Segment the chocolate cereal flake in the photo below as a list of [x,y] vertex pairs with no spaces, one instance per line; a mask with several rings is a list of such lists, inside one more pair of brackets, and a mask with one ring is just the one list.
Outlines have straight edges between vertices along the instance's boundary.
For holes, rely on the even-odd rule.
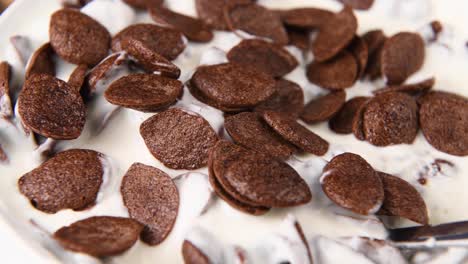
[[10,66],[7,62],[3,61],[5,62],[0,62],[0,100],[3,104],[0,104],[0,116],[10,117],[13,113],[10,97],[10,86],[11,70]]
[[421,106],[419,112],[421,129],[427,141],[435,148],[441,151],[452,155],[463,156],[468,155],[468,99],[458,95],[446,92],[437,91],[433,91],[424,96],[421,101]]
[[124,65],[127,60],[127,55],[123,51],[119,53],[115,53],[109,56],[96,66],[90,71],[86,78],[85,89],[83,89],[82,94],[87,97],[95,92],[97,84],[101,81],[106,79],[113,69]]
[[387,78],[387,84],[401,84],[412,74],[419,70],[423,64],[425,56],[425,48],[424,41],[419,34],[406,32],[402,32],[393,36],[385,42],[382,50],[381,59],[382,74]]
[[312,197],[309,187],[303,179],[299,176],[295,170],[286,163],[280,160],[253,152],[246,155],[241,156],[237,159],[230,162],[226,168],[223,175],[217,175],[225,180],[235,191],[232,195],[242,201],[247,201],[258,206],[273,207],[285,207],[296,206],[308,203]]
[[89,68],[88,67],[88,66],[83,64],[78,66],[77,66],[74,71],[70,75],[67,83],[71,86],[75,88],[75,91],[80,92],[85,82],[86,76],[87,73]]
[[151,153],[166,166],[173,169],[197,169],[207,165],[209,150],[216,142],[218,138],[215,132],[208,122],[202,117],[197,114],[177,108],[173,108],[157,114],[143,122],[140,128],[140,133]]
[[189,40],[197,42],[208,42],[212,40],[213,34],[210,28],[201,20],[197,18],[192,17],[177,13],[166,8],[161,6],[149,6],[149,11],[152,19],[158,23],[169,26],[173,27],[183,33]]
[[159,72],[161,75],[176,79],[180,76],[180,69],[175,65],[167,59],[147,46],[143,41],[129,37],[121,40],[122,49],[124,50],[134,58],[137,60],[138,64],[142,66],[147,72]]
[[94,216],[74,223],[69,226],[63,227],[56,231],[53,236],[63,248],[73,251],[87,254],[96,257],[104,257],[120,255],[133,246],[138,239],[139,235],[143,228],[141,224],[134,220],[127,218],[104,216]]
[[358,65],[356,60],[352,54],[346,51],[344,51],[332,59],[328,61],[322,62],[315,61],[310,64],[307,69],[307,76],[309,81],[323,88],[334,90],[341,90],[353,86],[358,76]]
[[366,42],[368,49],[368,53],[369,57],[365,71],[365,75],[368,75],[371,80],[377,79],[377,78],[381,77],[381,59],[380,59],[383,46],[387,38],[382,30],[373,30],[363,34],[362,39]]
[[350,210],[356,213],[366,215],[374,213],[378,211],[382,204],[384,199],[384,191],[382,182],[377,173],[363,158],[358,155],[350,153],[345,153],[334,157],[325,167],[321,180],[323,190],[328,197],[339,206]]
[[117,105],[145,112],[154,112],[169,106],[175,103],[182,92],[183,84],[179,81],[169,78],[153,74],[130,74],[119,79],[111,84],[104,94],[105,98],[111,103]]
[[266,123],[285,139],[293,144],[300,149],[306,152],[314,154],[320,156],[324,155],[328,151],[329,143],[319,136],[298,123],[293,119],[283,114],[271,111],[263,111],[262,116]]
[[179,31],[170,28],[166,28],[151,24],[135,24],[126,28],[117,34],[112,40],[112,51],[117,52],[122,50],[121,44],[121,40],[128,37],[139,40],[146,44],[147,47],[153,51],[163,56],[169,60],[173,60],[177,58],[179,54],[183,52],[186,45],[183,40],[182,35]]
[[434,86],[435,82],[435,78],[434,77],[415,83],[411,84],[395,85],[390,85],[379,89],[372,92],[375,94],[377,94],[389,92],[401,92],[406,93],[412,95],[419,95],[427,93]]
[[228,108],[246,108],[253,107],[266,100],[276,92],[275,80],[269,75],[231,63],[226,63],[217,65],[203,66],[198,68],[192,77],[190,83],[208,98]]
[[150,245],[157,245],[164,241],[172,230],[178,214],[179,206],[179,194],[176,186],[170,177],[162,171],[156,168],[139,163],[134,163],[126,173],[122,180],[121,191],[123,201],[129,212],[130,217],[145,225],[144,229],[141,235],[142,240]]
[[50,23],[49,35],[51,45],[57,54],[65,60],[75,64],[84,64],[91,66],[98,64],[101,60],[107,56],[111,39],[110,34],[104,26],[85,14],[73,9],[61,9],[52,15]]
[[353,39],[356,33],[358,24],[352,9],[348,6],[345,6],[343,10],[330,18],[326,22],[321,28],[315,40],[312,45],[312,50],[315,60],[321,62],[331,59],[346,47]]
[[217,0],[195,0],[196,5],[196,9],[199,17],[208,25],[215,29],[223,30],[227,30],[228,26],[226,23],[224,16],[224,10],[227,6],[239,4],[247,4],[252,3],[252,0],[225,0],[221,1]]
[[364,74],[367,64],[369,56],[369,52],[368,49],[367,44],[361,37],[357,36],[356,36],[348,48],[349,52],[354,56],[358,65],[358,78],[362,77]]
[[268,207],[257,206],[242,202],[233,197],[230,193],[235,193],[236,197],[240,195],[228,184],[224,181],[224,186],[220,183],[218,179],[224,180],[223,176],[226,168],[232,161],[239,159],[239,157],[248,154],[247,150],[225,140],[219,140],[210,152],[209,163],[209,179],[210,183],[217,195],[232,207],[243,212],[253,215],[263,215],[269,211]]
[[353,132],[353,127],[354,123],[358,121],[357,119],[361,119],[360,114],[360,109],[369,101],[370,97],[358,96],[353,98],[345,103],[343,107],[339,111],[336,115],[329,120],[329,125],[330,129],[337,133],[342,134],[349,134]]
[[151,6],[155,6],[162,5],[164,1],[165,0],[124,0],[124,2],[133,7],[141,9],[146,9],[147,7],[147,5],[151,4]]
[[294,153],[296,149],[295,147],[285,140],[269,127],[267,123],[263,120],[259,114],[250,112],[244,112],[239,114],[227,117],[225,120],[225,128],[233,140],[237,143],[249,149],[282,159],[286,159]]
[[237,29],[242,30],[253,35],[270,39],[274,42],[280,45],[286,45],[288,42],[288,35],[278,14],[262,6],[255,4],[238,4],[225,8],[225,17],[231,30]]
[[85,124],[86,112],[85,106],[81,97],[76,88],[50,75],[41,74],[39,75],[33,75],[27,79],[19,96],[18,103],[18,110],[24,124],[36,133],[48,138],[59,139],[74,139],[80,136],[82,130]]
[[319,29],[331,19],[333,18],[334,14],[327,10],[316,8],[295,8],[297,9],[286,10],[281,12],[281,18],[284,24],[293,27],[309,29]]
[[414,140],[418,131],[418,108],[415,99],[408,95],[401,93],[384,93],[378,95],[369,101],[363,113],[363,130],[366,140],[372,144],[378,146],[385,146],[397,144],[411,144]]
[[39,210],[48,213],[55,213],[63,209],[83,210],[91,205],[95,202],[99,189],[103,180],[103,167],[100,158],[102,154],[91,150],[77,149],[62,151],[35,169],[21,177],[18,181],[20,192],[28,198],[33,206]]
[[230,62],[236,63],[248,68],[253,68],[259,70],[275,77],[280,77],[292,71],[298,66],[298,62],[294,56],[280,46],[260,39],[250,39],[242,41],[228,52],[227,57]]
[[274,95],[265,101],[256,106],[255,109],[256,112],[260,112],[268,110],[279,112],[289,116],[293,118],[297,118],[302,112],[304,108],[304,94],[302,89],[297,83],[284,79],[280,79],[276,81],[277,91]]
[[33,74],[47,74],[55,76],[56,72],[55,67],[55,63],[52,56],[53,54],[53,50],[50,43],[46,43],[34,52],[29,61],[26,70],[25,77],[26,79]]
[[387,174],[382,172],[378,172],[383,184],[384,192],[385,196],[383,204],[377,214],[381,215],[398,216],[406,218],[423,225],[427,225],[429,221],[426,205],[423,199],[416,189],[409,183],[395,176]]
[[211,262],[207,256],[199,249],[193,244],[189,241],[185,240],[183,243],[182,248],[182,253],[184,261],[185,264],[210,264]]
[[305,123],[311,124],[327,120],[333,117],[341,108],[344,104],[346,99],[346,93],[343,91],[336,91],[320,97],[314,99],[307,103],[302,114],[301,113],[301,118]]

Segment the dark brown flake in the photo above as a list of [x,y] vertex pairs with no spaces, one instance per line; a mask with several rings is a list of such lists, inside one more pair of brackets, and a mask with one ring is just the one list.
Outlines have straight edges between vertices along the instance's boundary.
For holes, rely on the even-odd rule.
[[422,98],[419,112],[421,129],[427,141],[435,148],[441,151],[452,155],[463,156],[468,155],[468,99],[458,95],[446,92],[435,91],[429,93]]
[[198,15],[206,24],[215,29],[223,30],[227,30],[228,26],[226,23],[224,15],[224,10],[227,6],[239,4],[245,4],[252,3],[252,0],[225,0],[221,1],[217,0],[195,0],[197,13]]
[[319,136],[298,123],[296,120],[289,117],[283,114],[277,112],[269,111],[263,111],[262,116],[266,123],[285,139],[293,144],[300,149],[306,152],[314,154],[320,156],[324,155],[328,151],[329,143]]
[[173,60],[177,58],[179,54],[183,52],[186,46],[183,40],[182,35],[179,31],[170,28],[166,28],[151,24],[135,24],[126,28],[117,34],[112,40],[112,51],[117,52],[122,50],[121,44],[121,40],[128,37],[139,40],[146,44],[148,48],[170,60]]
[[164,241],[172,230],[178,214],[179,204],[179,196],[177,188],[169,175],[156,168],[139,163],[134,163],[126,173],[122,180],[121,191],[123,201],[129,212],[130,217],[145,225],[144,229],[141,235],[142,240],[150,245],[157,245]]
[[7,62],[3,61],[5,62],[0,62],[0,101],[4,102],[0,105],[0,115],[3,116],[8,117],[12,115],[13,113],[10,97],[10,86],[11,70],[10,66]]
[[56,231],[53,236],[59,243],[63,247],[69,250],[86,254],[97,257],[104,257],[120,255],[134,245],[138,239],[139,235],[144,226],[134,220],[127,218],[104,216],[94,216],[74,223],[69,226],[63,227]]
[[230,185],[226,185],[229,192],[226,189],[218,180],[218,175],[222,176],[223,175],[228,164],[234,160],[238,159],[239,157],[248,153],[246,149],[224,140],[219,140],[210,152],[209,163],[209,179],[210,183],[217,195],[232,207],[243,212],[254,215],[263,215],[269,211],[268,207],[257,206],[242,202],[234,198],[230,193],[236,192]]
[[361,37],[357,36],[356,36],[348,48],[349,52],[354,56],[358,65],[358,78],[362,77],[364,74],[367,64],[369,56],[369,54],[367,44]]
[[371,166],[361,157],[355,154],[349,153],[345,153],[334,157],[325,167],[321,180],[323,190],[330,199],[338,205],[359,214],[367,215],[377,212],[382,204],[384,199],[384,191],[381,179]]
[[288,80],[284,79],[280,79],[276,81],[277,91],[274,95],[265,101],[256,106],[255,109],[256,112],[260,112],[268,110],[279,112],[284,114],[293,118],[297,118],[302,112],[304,108],[304,94],[302,88],[298,84]]
[[205,104],[218,109],[224,112],[229,113],[237,113],[241,112],[246,108],[237,108],[224,106],[216,101],[211,99],[206,96],[194,85],[192,85],[189,81],[186,85],[190,91],[191,95],[201,102]]
[[121,40],[122,49],[126,51],[130,55],[137,60],[138,64],[142,66],[147,72],[160,72],[161,75],[176,79],[180,76],[180,69],[175,65],[167,59],[158,53],[153,51],[150,47],[140,40],[129,37]]
[[238,29],[257,36],[271,39],[276,43],[280,45],[286,45],[288,42],[288,36],[284,26],[279,15],[273,11],[269,10],[266,8],[256,4],[237,4],[229,7],[225,9],[225,17],[229,27],[232,30]]
[[287,27],[287,31],[289,40],[289,45],[291,45],[295,46],[301,50],[301,51],[306,52],[309,50],[310,46],[310,34],[309,30],[292,28],[291,27]]
[[429,220],[426,205],[423,199],[416,189],[409,183],[397,177],[382,172],[378,172],[383,184],[385,198],[382,206],[377,213],[378,215],[398,216],[406,218],[423,225],[428,225]]
[[416,83],[410,84],[395,85],[391,85],[381,88],[372,92],[375,94],[377,94],[389,92],[401,92],[406,93],[412,95],[421,95],[427,93],[434,86],[435,82],[435,78],[433,77]]
[[202,20],[192,17],[177,13],[166,8],[161,6],[150,6],[149,11],[152,19],[158,23],[173,27],[183,33],[189,40],[197,42],[208,42],[212,40],[213,34],[209,26],[205,24]]
[[401,84],[412,74],[418,71],[422,67],[425,56],[425,48],[424,41],[419,34],[406,32],[402,32],[393,36],[386,41],[382,49],[381,60],[381,67],[382,73],[387,79],[387,84]]
[[294,56],[280,46],[260,39],[251,39],[247,40],[244,40],[230,50],[227,55],[228,61],[242,65],[243,67],[256,69],[275,77],[280,77],[292,71],[298,66],[298,62]]
[[346,93],[343,91],[336,91],[316,98],[307,103],[302,114],[301,113],[301,118],[305,123],[311,124],[327,120],[331,118],[341,109],[345,102],[346,98]]
[[39,75],[33,75],[27,79],[19,96],[18,103],[18,110],[24,124],[33,131],[45,137],[56,139],[74,139],[80,136],[85,124],[86,114],[85,106],[81,97],[76,88],[52,76],[41,74]]
[[363,113],[363,130],[366,140],[372,144],[378,146],[385,146],[397,144],[411,144],[414,140],[418,131],[418,108],[415,99],[408,95],[403,93],[382,93],[370,100]]
[[236,192],[229,193],[241,201],[258,206],[273,207],[287,207],[296,206],[308,203],[312,197],[309,187],[293,168],[284,162],[267,155],[261,155],[253,152],[246,155],[241,156],[237,159],[231,161],[225,169],[223,175],[217,175],[222,185],[228,184]]
[[245,112],[231,116],[225,118],[225,128],[233,140],[237,143],[249,149],[282,159],[286,159],[294,153],[296,149],[295,147],[285,140],[269,127],[259,114],[250,112]]
[[21,177],[18,181],[20,192],[28,198],[33,206],[39,210],[48,213],[55,213],[63,209],[84,210],[95,202],[100,187],[103,180],[103,166],[101,162],[101,154],[92,150],[76,149],[61,152],[56,155],[35,169]]
[[197,114],[177,108],[173,108],[157,114],[143,122],[140,128],[140,133],[151,153],[166,166],[173,169],[197,169],[207,165],[209,152],[210,148],[215,144],[218,138],[215,132],[208,122],[202,117]]
[[344,51],[332,59],[324,62],[315,61],[310,64],[307,69],[307,76],[309,81],[323,88],[334,90],[339,90],[347,88],[353,86],[358,76],[358,65],[356,60],[353,55],[346,51]]
[[345,103],[343,107],[339,111],[336,115],[329,120],[329,125],[330,129],[337,133],[342,134],[348,134],[353,133],[353,126],[360,118],[361,120],[360,113],[360,109],[364,107],[364,105],[368,102],[370,98],[362,96],[358,96],[353,98]]
[[115,53],[109,56],[104,60],[92,69],[87,76],[85,86],[82,92],[85,98],[93,94],[96,90],[96,86],[99,82],[108,78],[112,71],[119,68],[127,63],[127,55],[123,52],[118,52],[120,53]]
[[282,11],[280,14],[283,23],[289,26],[298,28],[313,29],[319,29],[331,19],[333,18],[334,14],[327,10],[316,8],[296,8],[298,9],[293,9]]
[[55,67],[55,63],[53,59],[53,50],[49,42],[43,45],[33,53],[29,61],[28,65],[26,69],[25,77],[26,79],[33,74],[47,74],[55,76],[56,72]]
[[75,88],[75,91],[80,92],[85,82],[86,76],[87,73],[89,69],[87,65],[82,64],[82,65],[77,66],[74,71],[73,71],[69,77],[68,82],[67,82],[70,86]]
[[182,92],[183,85],[180,81],[154,74],[130,74],[119,79],[111,84],[104,94],[105,98],[111,103],[117,105],[145,112],[154,112],[165,108],[175,103]]
[[269,75],[231,63],[226,63],[217,65],[203,66],[198,68],[192,77],[190,84],[197,88],[203,95],[223,106],[230,108],[249,108],[255,106],[271,97],[276,91],[275,80]]
[[106,28],[90,17],[79,11],[72,9],[63,9],[54,13],[51,18],[49,31],[50,43],[57,54],[64,59],[75,64],[85,64],[89,66],[94,66],[107,56],[110,45],[111,38],[109,33]]
[[352,10],[349,6],[345,6],[343,10],[333,16],[321,27],[316,39],[315,40],[312,45],[312,50],[315,60],[321,62],[331,59],[343,50],[353,39],[356,33],[358,25],[357,20]]
[[383,46],[387,38],[382,30],[373,30],[366,33],[361,38],[367,43],[368,51],[369,56],[367,65],[365,71],[365,75],[368,75],[371,80],[377,79],[377,78],[381,77],[381,59],[380,59]]
[[[193,244],[189,241],[185,240],[183,243],[182,248],[182,253],[184,261],[185,264],[210,264],[211,262],[207,256],[199,249]],[[218,1],[214,1],[215,3]]]
[[164,1],[165,0],[124,0],[127,4],[133,7],[141,9],[146,9],[147,7],[147,5],[155,6],[162,5]]

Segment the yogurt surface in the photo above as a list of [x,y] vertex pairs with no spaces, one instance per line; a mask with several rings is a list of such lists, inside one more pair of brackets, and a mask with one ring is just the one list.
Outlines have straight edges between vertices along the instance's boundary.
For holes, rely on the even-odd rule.
[[[47,214],[33,208],[27,199],[18,192],[17,181],[21,176],[40,165],[43,160],[40,151],[18,124],[0,119],[0,144],[8,155],[8,163],[0,165],[0,212],[34,248],[40,248],[38,244],[52,251],[56,257],[48,256],[64,263],[101,263],[90,257],[63,251],[47,235],[66,225],[91,216],[101,215],[129,217],[120,194],[121,179],[132,163],[139,162],[159,168],[174,178],[180,193],[180,206],[177,221],[169,237],[160,245],[151,247],[139,241],[135,246],[121,256],[111,258],[109,263],[182,263],[181,247],[183,240],[199,241],[204,232],[209,232],[215,241],[212,252],[204,252],[218,260],[216,247],[228,247],[223,252],[232,252],[233,264],[236,257],[234,244],[257,253],[250,255],[252,263],[270,263],[282,260],[273,256],[262,258],[262,252],[270,247],[282,249],[286,246],[277,238],[283,235],[294,240],[295,232],[288,226],[294,218],[301,224],[305,235],[310,241],[319,238],[313,249],[319,244],[335,253],[325,255],[326,263],[340,263],[340,258],[332,258],[344,251],[342,258],[351,263],[367,263],[356,257],[354,262],[341,247],[330,243],[327,239],[358,236],[385,239],[388,234],[382,222],[376,217],[355,215],[336,206],[323,194],[320,184],[321,169],[334,156],[344,152],[352,152],[360,155],[376,169],[401,177],[410,183],[420,192],[428,207],[430,225],[468,219],[468,157],[458,157],[439,152],[428,143],[420,131],[413,144],[384,147],[376,147],[351,135],[339,135],[330,130],[326,122],[308,127],[330,143],[330,149],[325,156],[302,155],[293,157],[288,161],[309,184],[313,195],[312,202],[303,206],[285,209],[275,209],[263,216],[250,216],[235,210],[214,195],[208,182],[206,168],[195,171],[177,171],[166,168],[151,155],[139,133],[139,125],[152,115],[110,105],[101,95],[110,82],[125,74],[125,70],[99,85],[95,100],[88,109],[87,125],[77,140],[56,142],[56,149],[84,148],[98,151],[106,155],[106,174],[96,205],[84,211],[63,210],[55,214]],[[430,21],[439,20],[444,28],[436,42],[426,43],[426,57],[423,68],[405,82],[412,83],[435,76],[436,80],[434,90],[448,91],[468,97],[468,15],[468,0],[376,0],[373,7],[366,11],[355,11],[359,23],[358,34],[374,29],[382,29],[388,37],[403,30],[418,32],[425,38],[431,38]],[[9,42],[10,37],[17,35],[29,37],[32,51],[48,41],[48,24],[51,13],[62,7],[59,0],[40,1],[24,0],[18,2],[8,14],[0,19],[0,42],[0,61],[6,60],[13,66],[15,87],[22,82],[25,67]],[[186,83],[200,64],[218,64],[226,61],[226,53],[242,39],[232,32],[215,31],[215,38],[207,44],[188,43],[185,51],[173,62],[183,71],[179,80]],[[95,0],[81,10],[103,24],[113,35],[132,23],[154,23],[146,13],[135,11],[119,0]],[[305,67],[313,59],[311,54],[304,56],[295,46],[286,47],[300,62],[299,67],[284,77],[297,83],[303,88],[306,102],[328,91],[310,83],[306,78]],[[185,89],[184,95],[176,106],[199,113],[218,131],[223,131],[223,113],[198,101]],[[259,0],[258,4],[277,9],[286,9],[309,6],[338,11],[343,7],[337,0]],[[346,89],[347,99],[362,95],[371,96],[373,90],[384,86],[384,80],[372,81],[357,81],[352,88]],[[166,0],[167,6],[175,11],[196,17],[194,0]],[[57,77],[66,81],[75,66],[67,63],[57,57]],[[415,224],[401,219],[391,218],[385,220],[387,226],[406,226]],[[283,255],[304,256],[303,248],[292,248]],[[453,251],[454,260],[467,255],[467,250]],[[434,164],[434,160],[446,160],[454,166],[443,164],[439,168]],[[291,258],[297,263],[307,263],[305,258]],[[425,184],[419,183],[422,174],[428,176]]]

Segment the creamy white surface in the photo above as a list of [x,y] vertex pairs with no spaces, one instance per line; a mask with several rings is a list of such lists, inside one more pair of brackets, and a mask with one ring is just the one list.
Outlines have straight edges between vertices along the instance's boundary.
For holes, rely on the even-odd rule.
[[[277,236],[286,217],[291,214],[300,222],[307,237],[312,240],[317,234],[329,237],[362,236],[385,238],[387,234],[382,224],[374,217],[356,216],[333,205],[321,190],[319,180],[323,166],[334,156],[345,151],[361,154],[375,169],[399,176],[413,184],[421,193],[428,206],[431,224],[468,219],[468,158],[456,157],[439,152],[428,144],[421,133],[412,145],[401,145],[382,148],[357,140],[351,135],[338,135],[329,130],[326,122],[309,128],[330,142],[330,150],[323,158],[310,155],[293,157],[289,162],[310,185],[313,195],[312,203],[299,207],[272,211],[264,216],[252,216],[240,213],[218,198],[209,204],[211,193],[206,177],[207,169],[198,170],[201,174],[194,173],[176,180],[181,194],[181,205],[176,225],[167,240],[159,246],[151,247],[139,242],[122,256],[112,258],[112,263],[178,263],[182,261],[179,247],[192,228],[201,228],[210,232],[222,243],[228,245],[239,245],[260,252],[265,238]],[[167,169],[149,153],[139,133],[139,124],[152,115],[125,109],[116,112],[101,131],[97,128],[103,117],[113,108],[103,107],[106,103],[101,92],[96,95],[96,103],[90,107],[85,131],[78,140],[58,143],[58,149],[87,148],[105,153],[111,166],[108,180],[101,190],[98,203],[89,210],[79,212],[64,210],[54,214],[46,214],[34,209],[26,198],[18,192],[17,179],[39,165],[41,161],[32,143],[20,129],[5,121],[0,121],[0,142],[9,156],[9,165],[0,164],[0,211],[14,221],[22,235],[46,242],[35,235],[37,229],[28,223],[31,219],[50,234],[62,226],[95,215],[128,216],[119,191],[121,178],[133,162],[140,162],[160,168],[173,177],[180,175],[186,172]],[[371,29],[382,28],[388,36],[403,30],[427,32],[427,24],[434,19],[440,20],[446,30],[440,43],[434,43],[426,46],[426,59],[423,69],[412,76],[407,82],[414,82],[433,76],[437,79],[435,89],[455,92],[468,97],[468,49],[464,46],[468,38],[468,0],[377,0],[370,11],[356,11],[359,22],[359,34]],[[15,68],[15,79],[19,81],[24,73],[23,66],[8,44],[8,38],[14,35],[28,36],[34,49],[48,40],[48,23],[50,14],[60,7],[58,0],[39,1],[25,0],[17,4],[23,6],[2,19],[0,59],[9,61]],[[187,49],[173,62],[182,69],[181,82],[187,81],[199,64],[213,64],[225,61],[225,53],[241,40],[234,33],[216,32],[214,40],[207,44],[188,43]],[[147,15],[137,14],[118,0],[96,0],[85,8],[85,12],[104,24],[113,34],[130,23],[151,21]],[[222,132],[222,112],[197,102],[186,89],[183,99],[176,105],[199,113],[207,119],[217,132]],[[300,84],[304,89],[306,101],[328,91],[309,83],[305,76],[304,67],[307,63],[295,47],[287,47],[297,57],[301,65],[285,77]],[[287,8],[308,6],[321,7],[336,11],[341,8],[341,4],[330,0],[260,0],[259,3],[274,8]],[[419,172],[436,158],[448,160],[455,164],[455,169],[448,169],[446,175],[438,175],[429,179],[427,185],[420,185],[417,181]],[[320,237],[319,245],[336,249],[341,253],[320,256],[334,263],[340,263],[339,256],[352,263],[353,251],[342,250],[343,245],[332,242],[328,238]],[[383,81],[372,82],[359,82],[352,88],[346,90],[348,99],[358,95],[370,95],[372,90],[382,86]],[[166,0],[168,6],[177,11],[191,15],[197,14],[191,0]],[[59,65],[58,77],[66,80],[74,67],[58,59]],[[394,225],[411,224],[405,221],[392,219]],[[37,242],[28,238],[30,246],[38,249]],[[203,215],[197,216],[207,203],[209,207]],[[71,262],[73,254],[67,254],[64,259]],[[362,256],[354,257],[357,264]],[[77,263],[85,262],[81,258]]]

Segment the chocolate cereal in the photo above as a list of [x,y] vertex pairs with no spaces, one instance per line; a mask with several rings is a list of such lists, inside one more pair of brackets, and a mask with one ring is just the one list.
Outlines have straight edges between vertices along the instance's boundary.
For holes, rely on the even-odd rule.
[[237,29],[242,30],[250,34],[270,39],[274,42],[280,45],[286,45],[288,42],[288,36],[286,31],[278,14],[262,6],[255,4],[238,4],[230,6],[225,9],[225,17],[228,24],[229,28],[233,30]]
[[103,179],[104,170],[101,161],[102,154],[91,150],[79,149],[74,149],[61,152],[56,155],[33,170],[22,176],[18,181],[20,192],[28,198],[33,206],[39,210],[48,213],[55,213],[63,209],[83,210],[92,205],[95,201]]
[[143,122],[140,127],[140,133],[144,140],[146,145],[152,154],[167,167],[174,169],[189,169],[187,170],[197,169],[207,165],[209,150],[216,142],[218,138],[215,132],[208,122],[202,117],[197,114],[178,108],[173,108],[157,114]]
[[329,120],[329,125],[330,129],[337,133],[342,134],[349,134],[353,132],[353,125],[355,125],[355,122],[358,122],[358,119],[361,119],[360,113],[360,109],[364,107],[365,104],[369,101],[369,97],[362,96],[358,96],[353,98],[345,103],[343,107],[339,111],[333,118]]
[[255,109],[256,112],[260,112],[268,110],[279,112],[294,118],[297,118],[302,112],[304,108],[304,94],[302,89],[297,83],[284,79],[280,79],[276,81],[277,91],[275,94],[265,101],[256,106]]
[[121,188],[121,192],[124,204],[127,207],[130,217],[145,225],[141,237],[142,240],[150,245],[157,245],[164,241],[172,230],[178,214],[179,206],[179,194],[176,186],[170,177],[162,171],[156,168],[139,163],[134,163],[128,170],[122,180]]
[[292,71],[298,66],[298,62],[294,56],[280,46],[260,39],[250,39],[242,41],[228,52],[227,57],[230,62],[236,63],[242,65],[243,67],[256,69],[275,77],[280,77]]
[[300,149],[306,152],[314,154],[320,156],[324,155],[327,151],[329,146],[328,142],[319,136],[308,129],[301,125],[293,119],[283,114],[277,112],[271,111],[263,111],[262,116],[266,123],[285,139],[293,144]]
[[68,226],[60,228],[53,234],[53,238],[58,241],[61,246],[69,250],[90,255],[96,257],[106,257],[120,255],[134,245],[138,239],[139,235],[143,228],[141,224],[134,220],[128,218],[105,216],[95,216],[78,221]]
[[85,106],[81,97],[76,88],[50,75],[41,74],[39,75],[33,75],[27,79],[19,96],[18,103],[18,111],[24,124],[36,133],[48,138],[59,139],[74,139],[80,136],[85,124],[86,112]]
[[295,152],[296,148],[280,136],[273,130],[268,125],[261,117],[259,114],[250,112],[244,112],[239,114],[227,117],[225,120],[225,128],[233,140],[237,143],[249,149],[279,158],[285,159],[292,155]]
[[121,40],[125,38],[132,38],[144,42],[148,48],[169,60],[173,60],[177,58],[179,54],[183,52],[186,46],[183,40],[182,35],[179,31],[170,28],[166,28],[151,24],[135,24],[126,28],[117,34],[112,40],[112,51],[117,52],[122,51]]
[[182,92],[183,84],[179,81],[169,78],[153,74],[131,74],[123,77],[112,83],[104,93],[105,98],[111,103],[117,105],[145,112],[154,112],[167,107],[175,103]]
[[346,93],[343,91],[336,91],[316,98],[307,103],[302,114],[301,113],[301,118],[305,123],[311,124],[327,120],[333,117],[341,108],[344,104],[346,99]]
[[401,84],[412,74],[418,71],[422,67],[425,56],[425,48],[424,41],[421,36],[415,33],[402,32],[393,36],[386,41],[383,47],[381,57],[381,66],[382,73],[387,79],[387,84]]
[[427,141],[435,148],[443,152],[453,155],[460,156],[464,156],[468,155],[468,99],[464,97],[451,93],[438,91],[433,91],[424,96],[421,101],[421,106],[419,112],[421,129]]
[[315,40],[312,45],[312,51],[314,55],[314,59],[319,62],[323,62],[332,58],[345,48],[353,39],[356,33],[358,25],[357,20],[352,10],[349,6],[345,6],[343,10],[330,18],[326,22],[321,28]]
[[38,48],[33,54],[29,60],[28,65],[26,69],[25,77],[26,79],[33,74],[48,74],[54,76],[56,72],[55,67],[55,63],[53,59],[53,50],[50,44],[51,43],[47,43]]
[[346,51],[344,51],[332,59],[324,62],[315,61],[310,64],[307,69],[307,77],[309,81],[323,88],[334,90],[341,90],[353,86],[358,76],[358,72],[359,68],[356,60],[352,54]]
[[363,130],[366,140],[372,144],[378,146],[385,146],[397,144],[411,144],[414,140],[418,131],[418,108],[415,99],[406,94],[400,93],[384,93],[376,96],[367,104],[363,113]]
[[75,64],[85,64],[89,66],[94,66],[107,56],[110,45],[111,38],[109,33],[106,28],[90,17],[85,14],[73,9],[61,9],[52,15],[50,23],[49,35],[51,45],[57,54],[65,60]]
[[426,205],[423,199],[416,189],[409,183],[395,176],[381,172],[378,172],[383,184],[385,196],[383,204],[377,214],[381,215],[398,216],[406,218],[423,225],[427,225],[429,221]]
[[377,173],[363,158],[358,155],[350,153],[345,153],[334,157],[325,167],[321,180],[322,188],[325,193],[333,202],[342,207],[350,210],[356,213],[365,215],[372,214],[378,211],[382,204],[384,199],[384,191],[382,182]]

